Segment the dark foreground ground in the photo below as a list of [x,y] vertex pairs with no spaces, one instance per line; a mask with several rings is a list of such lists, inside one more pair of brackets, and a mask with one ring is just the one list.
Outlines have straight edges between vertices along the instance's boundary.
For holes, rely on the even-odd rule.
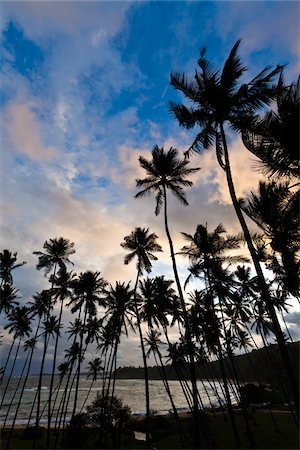
[[[250,427],[253,440],[250,444],[249,434],[246,430],[245,421],[242,415],[236,414],[235,416],[241,442],[241,449],[270,449],[274,450],[281,449],[299,449],[299,437],[294,419],[289,411],[273,411],[271,416],[269,411],[262,410],[254,413],[250,418]],[[145,418],[134,418],[130,420],[126,430],[114,431],[108,438],[105,443],[100,444],[101,440],[101,434],[98,429],[87,428],[67,430],[64,437],[64,443],[60,440],[57,449],[99,449],[103,448],[136,449],[146,448],[143,440],[145,429]],[[194,449],[193,438],[194,434],[193,421],[190,414],[181,414],[180,421],[184,437],[180,439],[174,416],[155,416],[151,418],[151,432],[153,448],[160,450],[167,449]],[[201,417],[201,441],[200,448],[205,449],[213,448],[220,449],[237,449],[227,414],[211,413]],[[10,449],[32,449],[32,436],[29,431],[20,428],[15,430]],[[36,449],[46,449],[45,442],[46,429],[40,429],[39,437],[37,442]],[[7,429],[1,429],[1,449],[6,450]],[[54,439],[50,447],[54,449]]]

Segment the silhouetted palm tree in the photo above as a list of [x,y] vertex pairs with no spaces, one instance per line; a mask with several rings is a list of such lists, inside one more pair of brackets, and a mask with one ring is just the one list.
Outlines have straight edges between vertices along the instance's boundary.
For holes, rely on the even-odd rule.
[[[172,147],[166,152],[161,148],[156,145],[152,151],[152,158],[150,161],[140,155],[139,161],[140,165],[146,171],[147,177],[143,179],[136,179],[137,188],[143,188],[135,196],[136,199],[154,193],[156,201],[155,215],[158,215],[163,204],[164,208],[164,220],[165,228],[169,244],[174,274],[185,322],[185,329],[187,336],[187,341],[190,346],[191,379],[193,387],[194,406],[193,410],[197,424],[198,410],[196,376],[195,370],[194,357],[192,350],[192,345],[187,324],[187,315],[183,293],[178,273],[175,256],[173,243],[169,229],[167,210],[167,190],[170,190],[173,195],[184,205],[188,205],[185,193],[183,187],[189,187],[193,185],[192,181],[188,180],[187,176],[199,170],[199,168],[188,168],[189,161],[178,158],[178,151]],[[195,428],[196,435],[195,440],[196,447],[199,445],[198,424]]]
[[80,413],[82,412],[84,408],[90,394],[93,386],[95,382],[99,377],[99,376],[103,371],[104,369],[102,363],[103,365],[101,358],[98,358],[98,357],[88,363],[89,367],[87,378],[92,378],[92,381],[90,386],[86,397],[81,408]]
[[149,234],[149,229],[137,227],[131,233],[130,235],[124,237],[124,241],[120,245],[129,252],[124,259],[124,263],[129,264],[135,257],[137,261],[137,276],[133,292],[134,304],[134,309],[137,321],[137,325],[140,339],[145,375],[145,385],[146,407],[146,448],[148,448],[150,444],[150,431],[149,427],[150,411],[149,382],[148,377],[146,353],[145,351],[141,326],[141,320],[138,308],[137,289],[139,280],[144,270],[148,273],[151,273],[152,265],[151,261],[159,259],[154,254],[154,252],[161,252],[162,250],[161,246],[156,241],[158,236],[154,233]]
[[71,309],[71,313],[78,311],[83,313],[83,321],[81,330],[79,334],[80,340],[80,351],[78,360],[77,375],[73,410],[72,417],[74,417],[76,411],[79,385],[81,362],[83,355],[83,340],[86,329],[87,318],[96,316],[97,312],[97,306],[103,305],[103,300],[102,296],[107,282],[101,277],[99,272],[86,271],[86,272],[80,274],[78,278],[73,281],[72,285],[74,292],[74,296],[69,304],[74,304]]
[[[282,271],[281,272],[280,283],[282,287],[293,295],[299,296],[299,274],[300,264],[298,256],[300,248],[300,226],[299,201],[300,191],[294,192],[289,189],[288,183],[260,182],[259,185],[258,193],[251,193],[247,201],[242,203],[242,208],[247,214],[264,232],[264,238],[268,240],[273,254],[273,258],[280,254]],[[280,270],[278,266],[277,272]]]
[[10,250],[4,249],[0,254],[0,267],[1,287],[4,283],[11,284],[13,283],[12,272],[13,270],[26,264],[26,262],[24,261],[20,263],[17,263],[17,252],[13,253],[12,254]]
[[[50,279],[51,285],[51,294],[54,294],[52,292],[57,270],[58,267],[62,273],[66,271],[66,264],[74,264],[69,259],[70,256],[75,253],[74,247],[74,243],[72,243],[67,239],[61,237],[59,238],[48,239],[50,241],[45,241],[43,247],[45,251],[44,252],[38,251],[33,252],[34,255],[37,255],[39,260],[37,266],[36,265],[37,270],[44,270],[45,276],[49,274],[52,269],[53,271],[52,278]],[[47,448],[49,448],[51,416],[52,390],[53,388],[54,377],[56,362],[56,358],[58,339],[58,335],[57,337],[55,347],[50,381],[48,405],[48,420],[47,443]]]
[[237,85],[245,70],[237,53],[240,41],[238,40],[232,49],[221,71],[213,69],[205,56],[205,48],[201,51],[198,63],[200,70],[195,72],[195,81],[190,81],[183,75],[176,73],[171,74],[171,85],[182,92],[197,108],[171,103],[170,108],[181,125],[186,128],[192,128],[197,125],[201,128],[186,155],[191,151],[201,152],[202,148],[207,149],[215,143],[218,163],[225,172],[228,186],[233,205],[244,235],[257,275],[258,284],[263,300],[267,306],[273,326],[273,333],[275,334],[280,352],[286,368],[292,390],[296,407],[298,411],[299,397],[299,391],[295,375],[286,346],[284,336],[279,323],[256,251],[236,194],[232,176],[225,128],[229,126],[239,130],[243,129],[249,120],[249,116],[253,115],[272,99],[275,95],[275,90],[271,83],[275,76],[281,71],[282,67],[278,66],[273,70],[266,68],[259,73],[254,79],[246,84]]
[[16,300],[19,296],[17,295],[19,291],[12,285],[8,283],[4,283],[0,288],[0,314],[3,310],[7,317],[13,309],[19,304]]
[[299,178],[299,133],[300,111],[300,78],[289,86],[285,86],[281,74],[276,90],[276,106],[263,116],[254,116],[247,124],[247,129],[243,130],[242,134],[243,142],[247,149],[260,159],[261,163],[258,168],[263,170],[266,175],[278,177],[286,176]]

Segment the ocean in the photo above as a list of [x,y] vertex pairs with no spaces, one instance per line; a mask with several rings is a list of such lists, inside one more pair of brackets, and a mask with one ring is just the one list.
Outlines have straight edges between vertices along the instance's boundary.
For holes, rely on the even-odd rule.
[[[123,403],[129,406],[132,414],[139,415],[145,414],[145,395],[144,380],[138,379],[123,380],[119,379],[116,382],[114,395],[122,399]],[[216,407],[225,402],[224,399],[222,386],[219,381],[201,381],[199,379],[197,383],[203,407],[208,408],[212,406]],[[167,393],[161,380],[149,380],[150,398],[150,407],[154,414],[167,414],[171,408],[171,404]],[[27,381],[17,419],[16,424],[21,425],[27,425],[33,400],[37,390],[38,382],[38,376],[30,376]],[[172,395],[176,408],[182,411],[188,410],[188,406],[180,385],[179,381],[171,380],[169,384]],[[6,393],[3,405],[0,414],[0,424],[3,424],[10,404],[20,377],[15,377],[11,381]],[[49,392],[50,376],[44,376],[41,394],[41,411],[45,408],[40,423],[46,423],[47,411],[47,403]],[[91,381],[82,376],[80,382],[78,396],[78,412],[80,410],[85,401],[91,385]],[[20,383],[20,387],[7,417],[6,424],[9,425],[13,418],[17,406],[22,383]],[[93,386],[85,406],[91,403],[98,391],[101,391],[102,384],[102,380],[97,380]],[[55,391],[52,398],[55,399],[57,391],[58,393],[56,405],[58,405],[64,391],[64,382],[59,389]],[[73,388],[71,392],[71,400],[67,417],[71,416],[75,389]],[[233,391],[231,391],[232,402],[235,403],[235,396]],[[55,377],[54,386],[58,383],[58,377]],[[34,415],[31,423],[34,424]],[[5,387],[5,379],[2,386]]]

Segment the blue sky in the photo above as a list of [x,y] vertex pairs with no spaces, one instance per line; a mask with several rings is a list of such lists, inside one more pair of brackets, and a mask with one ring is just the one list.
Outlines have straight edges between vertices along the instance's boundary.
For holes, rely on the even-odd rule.
[[[33,270],[37,261],[31,252],[41,249],[43,242],[51,237],[63,236],[75,242],[76,252],[73,259],[76,271],[97,270],[111,283],[133,279],[135,267],[123,266],[124,255],[119,243],[136,226],[147,226],[158,235],[165,251],[153,272],[172,277],[169,255],[161,217],[154,217],[154,199],[134,200],[135,179],[144,175],[138,164],[138,155],[149,156],[154,144],[168,148],[172,145],[182,152],[189,146],[195,133],[182,130],[169,113],[168,102],[182,99],[169,84],[170,72],[177,71],[193,74],[201,48],[205,46],[210,60],[220,67],[236,40],[241,37],[240,53],[249,70],[244,76],[247,81],[267,65],[286,64],[285,75],[287,83],[297,78],[299,71],[299,3],[286,1],[191,2],[124,2],[49,2],[3,1],[1,9],[1,203],[1,247],[17,251],[20,259],[29,263],[16,274],[15,280],[25,302],[46,283],[43,275]],[[194,178],[194,187],[188,191],[189,207],[185,208],[174,201],[170,202],[170,221],[176,249],[182,246],[180,231],[193,232],[199,223],[207,223],[210,229],[222,222],[229,233],[239,229],[231,207],[224,176],[217,165],[212,151],[192,159],[191,164],[202,168]],[[256,188],[260,175],[253,170],[254,160],[245,150],[237,136],[232,136],[230,149],[233,160],[233,174],[239,195],[245,195]],[[131,364],[136,361],[136,346],[122,350],[120,360]]]

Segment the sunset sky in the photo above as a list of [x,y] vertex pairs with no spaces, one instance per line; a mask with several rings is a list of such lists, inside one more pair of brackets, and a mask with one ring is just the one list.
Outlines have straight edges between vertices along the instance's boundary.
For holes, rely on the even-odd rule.
[[[110,282],[135,280],[135,264],[124,266],[124,252],[119,244],[136,226],[147,227],[158,235],[164,250],[152,273],[173,278],[162,216],[154,217],[155,202],[153,197],[137,200],[132,197],[136,192],[135,179],[145,176],[138,163],[139,154],[149,158],[154,144],[169,150],[172,145],[182,154],[190,145],[197,130],[183,131],[169,113],[169,101],[184,100],[170,85],[170,71],[194,74],[201,47],[207,47],[207,56],[217,67],[222,65],[237,39],[241,38],[240,54],[248,68],[243,80],[248,81],[266,66],[285,64],[285,82],[296,80],[299,73],[300,49],[299,44],[300,2],[278,1],[221,1],[215,2],[189,1],[87,2],[3,1],[1,7],[1,196],[1,247],[18,253],[19,261],[27,261],[26,266],[15,271],[14,283],[22,294],[21,302],[26,302],[47,283],[42,273],[35,270],[37,259],[31,252],[41,249],[46,239],[62,236],[75,242],[74,271],[97,270]],[[198,224],[207,224],[210,230],[221,222],[230,234],[240,230],[231,206],[224,175],[218,167],[213,150],[191,159],[191,166],[202,168],[193,178],[194,186],[186,191],[190,207],[184,207],[175,200],[170,203],[170,224],[176,251],[182,246],[181,230],[192,234]],[[230,144],[233,174],[238,196],[244,196],[256,188],[261,175],[255,171],[255,159],[244,149],[237,135],[230,135]],[[131,337],[132,345],[121,344],[120,365],[139,363],[137,338]],[[294,333],[299,316],[295,311],[289,318]],[[182,282],[187,277],[182,265]]]

